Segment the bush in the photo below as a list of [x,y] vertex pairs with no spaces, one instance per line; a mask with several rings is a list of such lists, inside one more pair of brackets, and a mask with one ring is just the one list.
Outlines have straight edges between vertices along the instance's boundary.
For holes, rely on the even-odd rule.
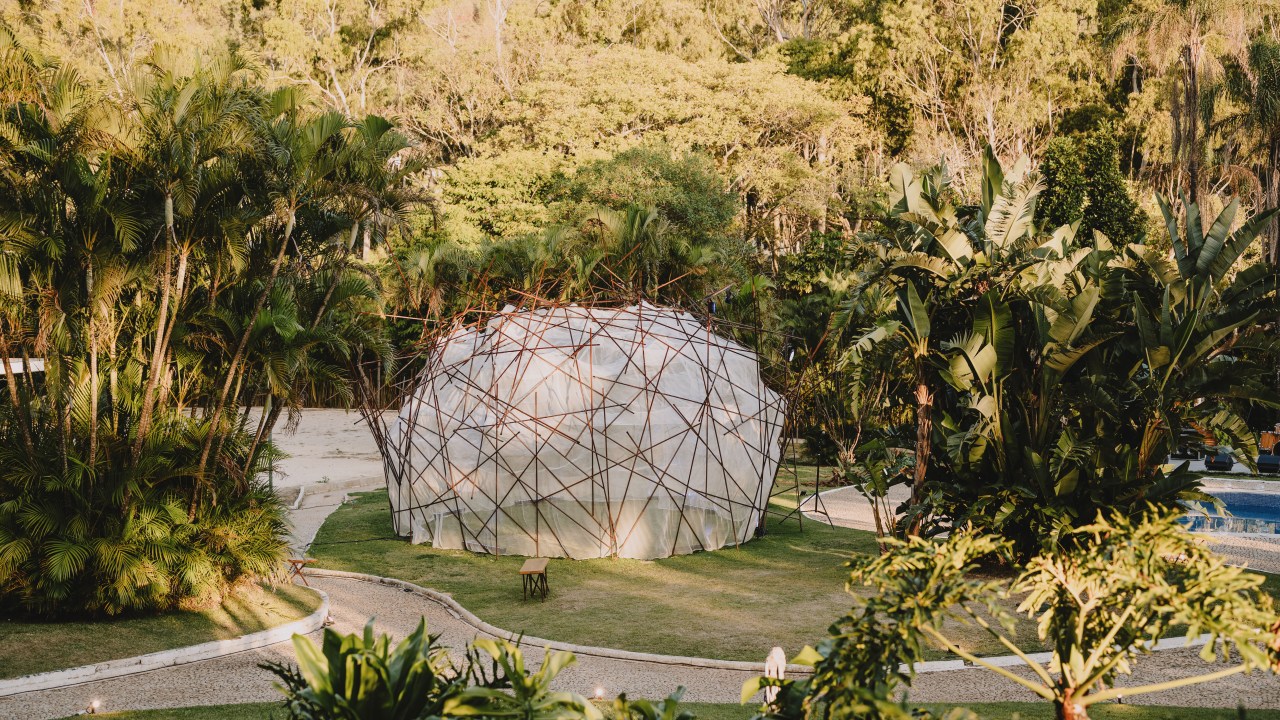
[[1037,219],[1048,227],[1053,228],[1078,222],[1084,215],[1084,208],[1086,181],[1079,146],[1074,139],[1067,137],[1057,137],[1050,141],[1046,147],[1040,170],[1045,187],[1037,207]]
[[1087,239],[1095,230],[1101,232],[1118,245],[1134,242],[1143,232],[1143,221],[1136,203],[1130,195],[1127,182],[1119,166],[1118,149],[1113,129],[1107,125],[1089,136],[1082,147],[1083,164],[1089,171],[1086,177],[1086,193],[1088,197],[1088,205],[1084,213],[1081,229]]
[[[361,634],[343,635],[326,628],[320,649],[303,636],[295,635],[293,641],[299,662],[297,669],[274,663],[261,665],[281,678],[288,717],[294,720],[416,720],[426,718],[509,718],[513,720],[604,720],[602,711],[579,694],[552,691],[550,686],[559,673],[576,661],[571,653],[547,651],[537,671],[527,670],[521,649],[506,640],[475,639],[460,664],[454,664],[435,636],[428,634],[424,618],[414,632],[392,650],[388,636],[374,634],[372,619]],[[612,708],[615,720],[695,720],[694,716],[678,708],[683,687],[663,702],[654,703],[617,698]]]
[[[7,470],[0,482],[0,605],[5,611],[47,617],[170,610],[183,603],[217,602],[239,582],[276,573],[286,553],[284,507],[277,497],[259,484],[226,469],[240,466],[250,439],[239,434],[223,450],[221,467],[201,481],[193,471],[206,425],[187,417],[171,417],[151,432],[139,463],[132,466],[130,444],[123,438],[104,435],[99,441],[96,463],[90,464],[78,444],[61,445],[53,428],[36,429],[36,453],[27,454],[11,420],[0,423],[0,464]],[[214,501],[195,501],[206,492]]]
[[[778,687],[776,699],[761,710],[767,716],[789,720],[812,717],[820,706],[828,718],[912,718],[904,693],[926,646],[949,652],[1020,685],[1054,705],[1059,719],[1084,720],[1095,703],[1156,692],[1256,670],[1280,672],[1280,620],[1269,597],[1258,590],[1263,578],[1226,565],[1168,515],[1152,509],[1135,520],[1113,513],[1073,532],[1069,549],[1057,549],[1035,556],[1011,584],[973,576],[981,564],[1009,556],[1010,544],[997,536],[962,529],[940,543],[916,537],[889,541],[891,551],[878,557],[853,559],[848,587],[855,600],[854,608],[831,627],[831,637],[794,660],[814,666],[813,677],[799,681],[751,680],[743,688],[744,701],[761,686]],[[1112,685],[1168,632],[1185,626],[1188,635],[1208,635],[1201,659],[1229,665],[1203,674],[1115,689]],[[949,622],[976,625],[986,630],[1026,664],[1032,674],[1019,675],[968,652],[952,637]],[[1017,612],[1036,620],[1040,637],[1054,654],[1047,667],[1022,653],[1009,635],[1012,619],[1003,606],[1012,599],[1018,602]]]

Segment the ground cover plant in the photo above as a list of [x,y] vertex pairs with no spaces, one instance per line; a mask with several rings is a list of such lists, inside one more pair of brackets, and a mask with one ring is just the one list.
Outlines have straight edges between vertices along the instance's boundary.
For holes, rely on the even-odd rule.
[[[319,595],[305,587],[284,584],[276,586],[244,588],[214,606],[162,614],[138,614],[104,620],[49,622],[7,619],[0,622],[0,677],[13,677],[74,667],[198,644],[215,640],[231,639],[301,619],[315,611],[321,603]],[[39,652],[30,652],[32,647],[39,647]]]
[[[384,491],[356,494],[351,504],[336,511],[322,526],[310,551],[320,567],[394,577],[451,594],[459,603],[495,626],[553,640],[663,654],[761,661],[773,646],[781,646],[790,655],[821,638],[832,619],[847,608],[848,600],[841,587],[848,576],[842,565],[848,557],[877,554],[874,534],[805,520],[802,532],[795,520],[770,524],[766,536],[734,548],[649,561],[615,559],[552,561],[549,571],[551,596],[545,603],[522,601],[518,572],[524,557],[484,555],[411,544],[393,534]],[[970,646],[978,654],[1005,653],[1003,647],[970,628],[960,631],[978,644]],[[1022,624],[1023,637],[1034,643],[1034,625]]]

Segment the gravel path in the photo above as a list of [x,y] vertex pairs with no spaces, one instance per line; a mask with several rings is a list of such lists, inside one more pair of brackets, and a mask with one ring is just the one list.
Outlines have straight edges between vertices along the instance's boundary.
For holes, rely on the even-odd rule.
[[[272,675],[256,666],[269,661],[293,662],[293,649],[287,643],[190,665],[62,689],[38,692],[0,699],[0,719],[41,720],[75,714],[97,698],[106,711],[278,700]],[[686,700],[701,702],[736,702],[747,673],[662,665],[584,656],[560,676],[557,687],[589,695],[599,686],[610,696],[624,691],[631,697],[661,698],[680,685],[687,686]],[[475,630],[427,599],[386,586],[339,578],[315,578],[313,585],[329,593],[337,630],[355,633],[372,617],[378,630],[403,638],[424,616],[432,632],[441,634],[444,645],[459,649],[476,635]],[[1254,674],[1145,697],[1142,703],[1211,707],[1280,708],[1280,682],[1273,676]],[[911,695],[917,701],[969,702],[1036,699],[1030,693],[1011,682],[979,669],[920,674]],[[1159,652],[1139,662],[1137,675],[1121,684],[1146,683],[1205,671],[1195,650]],[[304,545],[331,511],[340,504],[345,490],[309,488],[302,510],[295,514],[295,543]],[[854,491],[825,494],[823,504],[835,523],[860,528],[871,522],[869,510]],[[1264,543],[1259,547],[1240,542],[1241,552],[1280,554],[1280,546]],[[541,661],[542,649],[526,648],[531,665]]]
[[[102,701],[104,711],[278,700],[270,674],[256,666],[263,661],[293,661],[291,646],[284,644],[200,663],[57,690],[26,694],[0,700],[0,718],[39,720],[62,717],[84,709],[94,698]],[[599,686],[610,696],[623,691],[632,697],[663,697],[681,684],[688,686],[685,700],[703,702],[736,702],[747,673],[658,665],[585,656],[560,676],[557,687],[589,695]],[[440,607],[417,596],[384,586],[345,579],[315,579],[314,584],[330,594],[338,630],[356,632],[373,614],[377,630],[401,637],[411,631],[424,615],[432,632],[440,633],[445,645],[459,649],[476,634]],[[1250,708],[1280,708],[1280,683],[1273,677],[1254,674],[1147,697],[1143,703],[1190,706],[1231,707],[1242,701]],[[1036,700],[1032,695],[1011,682],[977,669],[919,675],[911,696],[917,701],[972,702],[1003,700]],[[1129,684],[1179,677],[1205,669],[1194,651],[1165,651],[1140,662],[1138,675]],[[542,650],[527,647],[529,663],[541,662]]]
[[[94,699],[100,700],[105,711],[279,700],[280,694],[271,686],[274,676],[256,666],[263,661],[294,661],[290,644],[279,645],[180,667],[57,690],[38,692],[0,699],[0,718],[42,719],[63,717],[83,709]],[[682,684],[688,685],[687,701],[736,702],[742,684],[751,674],[686,667],[675,667],[584,656],[560,676],[558,687],[590,696],[600,686],[611,696],[622,691],[633,697],[663,697]],[[424,616],[431,632],[441,634],[442,643],[451,648],[461,648],[477,634],[470,626],[452,617],[443,608],[420,597],[382,585],[338,578],[315,578],[312,584],[330,594],[336,630],[356,633],[372,615],[377,629],[399,638],[411,632]],[[541,649],[527,648],[527,662],[536,667],[543,655]],[[320,632],[309,636],[318,643]]]

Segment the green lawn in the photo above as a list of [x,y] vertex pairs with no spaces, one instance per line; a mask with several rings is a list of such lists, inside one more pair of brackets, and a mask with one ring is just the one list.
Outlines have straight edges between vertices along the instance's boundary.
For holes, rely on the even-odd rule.
[[247,704],[218,705],[197,707],[136,711],[110,712],[106,707],[94,717],[113,718],[132,720],[263,720],[269,718],[285,718],[282,703],[251,703]]
[[[0,621],[0,677],[12,677],[79,666],[244,635],[303,618],[315,610],[321,602],[319,595],[301,586],[283,585],[273,589],[248,587],[218,606],[202,610],[182,611],[160,615],[76,622],[42,622]],[[41,648],[39,652],[30,652],[33,647]]]
[[[261,720],[272,717],[281,718],[285,716],[279,703],[257,703],[241,705],[228,705],[179,709],[106,713],[102,717],[132,720]],[[1214,709],[1104,704],[1090,708],[1091,717],[1100,720],[1235,720],[1239,717],[1235,709]],[[975,711],[983,720],[1050,720],[1054,717],[1051,704],[1045,703],[984,703],[965,706]],[[730,704],[681,703],[681,707],[691,710],[701,720],[749,720],[754,713],[755,707]],[[1280,710],[1257,710],[1247,712],[1247,720],[1280,720]],[[942,711],[956,706],[952,705],[929,704],[929,709]]]
[[[734,548],[651,561],[612,559],[551,561],[548,574],[552,593],[547,602],[522,601],[518,569],[525,558],[513,556],[498,557],[412,544],[393,536],[385,491],[355,494],[353,503],[336,511],[322,527],[311,550],[320,567],[399,578],[449,593],[472,612],[496,626],[546,639],[664,654],[762,661],[772,646],[781,646],[789,656],[825,637],[828,625],[851,606],[843,587],[848,573],[841,565],[851,554],[876,552],[874,534],[804,521],[802,533],[794,520],[771,524],[768,536]],[[1004,654],[1003,648],[978,628],[956,628],[969,647],[983,654]],[[1024,622],[1020,635],[1029,648],[1040,649],[1032,623]]]

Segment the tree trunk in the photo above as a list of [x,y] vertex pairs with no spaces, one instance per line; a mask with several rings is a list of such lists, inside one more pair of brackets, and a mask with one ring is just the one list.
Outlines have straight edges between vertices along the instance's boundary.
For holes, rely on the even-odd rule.
[[1183,110],[1186,120],[1186,132],[1184,142],[1184,150],[1186,154],[1186,166],[1188,177],[1188,195],[1193,203],[1199,205],[1200,193],[1200,160],[1198,132],[1199,118],[1199,102],[1198,79],[1195,54],[1191,46],[1187,45],[1183,48],[1184,76],[1184,106]]
[[3,353],[0,357],[4,369],[11,402],[15,415],[14,422],[20,424],[24,446],[29,456],[34,458],[35,454],[30,424],[24,411],[17,385],[17,381],[9,357],[9,345],[6,337],[0,334],[0,349]]
[[89,259],[86,275],[86,293],[89,310],[88,328],[89,342],[90,377],[90,406],[88,463],[92,468],[96,463],[99,421],[98,422],[100,385],[96,328],[96,309],[93,302],[94,276],[92,259]]
[[[932,424],[931,413],[933,402],[933,395],[923,377],[923,366],[917,366],[917,384],[915,395],[917,406],[916,412],[917,434],[915,450],[914,473],[910,503],[913,507],[922,504],[924,486],[931,447],[931,436]],[[918,515],[912,522],[908,532],[909,535],[918,535],[924,520]]]
[[135,464],[140,456],[145,434],[149,431],[161,369],[166,324],[171,288],[171,248],[176,238],[174,228],[173,199],[171,194],[166,194],[164,207],[166,227],[164,251],[164,271],[161,281],[161,293],[150,370],[139,418],[133,448],[133,457]]
[[113,435],[118,435],[119,429],[118,390],[119,375],[115,345],[119,335],[108,345],[108,356],[110,365],[109,372],[109,387],[111,418],[111,427]]
[[255,454],[264,440],[270,436],[284,406],[283,403],[273,402],[269,411],[265,414],[251,445],[247,456],[243,474],[247,482]]
[[[272,270],[267,282],[255,302],[254,310],[246,317],[246,325],[234,353],[216,404],[210,418],[211,427],[206,436],[197,468],[197,476],[202,475],[206,467],[213,444],[216,426],[221,422],[221,417],[237,377],[237,367],[241,364],[252,333],[254,321],[264,306],[277,280],[295,225],[295,215],[291,212],[279,250],[272,264]],[[193,511],[195,496],[193,492]]]
[[[1266,173],[1267,183],[1265,209],[1272,209],[1280,207],[1280,132],[1273,132],[1269,139],[1268,167]],[[1265,235],[1267,239],[1267,258],[1273,265],[1280,264],[1280,219],[1273,217],[1268,224]]]
[[1086,707],[1079,705],[1074,702],[1074,694],[1069,688],[1062,699],[1055,702],[1055,715],[1058,720],[1088,720],[1089,716]]

